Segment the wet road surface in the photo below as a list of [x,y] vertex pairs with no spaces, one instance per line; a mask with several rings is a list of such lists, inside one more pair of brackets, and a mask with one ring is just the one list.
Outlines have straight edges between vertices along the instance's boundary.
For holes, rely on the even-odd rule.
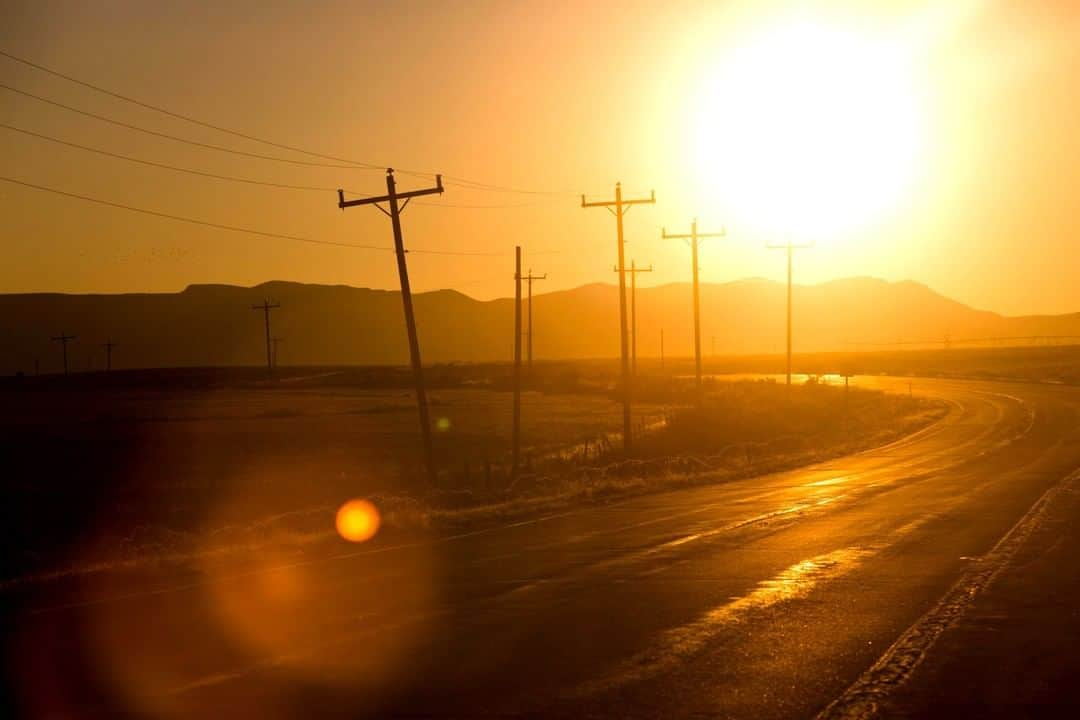
[[[937,424],[892,445],[795,471],[648,496],[471,533],[406,544],[361,546],[338,557],[303,561],[266,557],[264,568],[230,570],[220,564],[179,587],[87,586],[70,597],[34,596],[20,610],[12,662],[21,712],[70,716],[206,717],[398,716],[403,717],[865,717],[882,710],[892,715],[932,712],[944,684],[983,657],[956,633],[995,589],[1009,582],[1028,546],[1072,494],[1080,459],[1080,391],[1065,387],[1008,383],[914,380],[916,392],[945,399],[950,412]],[[907,391],[907,380],[864,379],[858,384]],[[967,665],[944,667],[941,652],[964,657]]]

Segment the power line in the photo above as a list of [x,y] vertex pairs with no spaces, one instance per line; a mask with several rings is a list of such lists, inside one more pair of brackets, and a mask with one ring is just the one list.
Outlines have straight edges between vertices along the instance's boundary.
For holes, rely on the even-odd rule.
[[[87,146],[6,124],[0,122],[0,127],[58,144],[118,159],[164,169],[233,182],[288,189],[328,192],[335,192],[337,188],[277,183],[225,175],[176,166],[134,157],[97,148]],[[356,191],[348,190],[349,194],[363,194]]]
[[336,157],[272,141],[210,123],[145,102],[79,79],[4,51],[0,50],[1,56],[117,99],[197,125],[267,145],[329,160],[347,163],[368,169],[383,170],[384,165],[367,163]]
[[[200,126],[255,142],[336,162],[345,163],[350,167],[382,171],[387,165],[380,163],[373,163],[344,158],[270,140],[208,122],[149,103],[134,98],[77,78],[2,50],[0,55],[14,61],[114,98]],[[570,196],[578,194],[567,190],[561,191],[526,189],[473,181],[466,178],[444,175],[444,180],[449,184],[475,190],[534,195],[555,195]],[[397,172],[415,176],[429,176],[434,173],[399,168]],[[277,158],[272,158],[285,162],[332,167],[336,166]],[[2,86],[16,92],[22,92],[8,87]],[[29,93],[22,93],[32,97]]]
[[48,192],[67,197],[148,215],[224,230],[278,239],[283,239],[306,243],[363,249],[388,251],[393,249],[384,246],[364,245],[316,239],[262,231],[246,228],[216,223],[137,207],[60,190],[11,178],[0,176],[0,180],[38,190]]
[[[299,185],[256,180],[192,169],[144,159],[76,143],[4,123],[0,123],[0,127],[54,143],[113,158],[168,170],[226,181],[261,186],[295,190],[329,192],[336,192],[337,188],[326,186]],[[476,209],[491,209],[535,206],[537,203],[504,204],[496,205],[464,205],[437,203],[416,203],[429,207],[438,207]],[[366,194],[356,190],[346,189],[347,194],[365,197]]]
[[341,169],[366,169],[353,165],[333,164],[292,159],[253,153],[197,141],[145,128],[74,107],[18,89],[0,82],[0,89],[4,89],[47,104],[124,128],[190,145],[232,154],[259,159],[305,166]]
[[[8,177],[0,176],[0,180],[14,184],[67,197],[139,213],[212,228],[278,239],[283,239],[312,244],[381,251],[394,252],[392,247],[358,244],[318,239],[263,231],[196,219],[133,206],[60,190]],[[500,257],[506,254],[501,252],[478,252],[418,249],[409,249],[408,253],[431,255]],[[553,254],[559,251],[547,251],[543,254]]]

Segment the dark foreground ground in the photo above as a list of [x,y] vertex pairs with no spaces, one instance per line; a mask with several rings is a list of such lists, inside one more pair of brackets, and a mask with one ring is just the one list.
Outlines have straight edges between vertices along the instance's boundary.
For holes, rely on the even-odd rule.
[[[187,579],[99,573],[79,583],[8,588],[6,603],[17,611],[6,633],[10,700],[23,716],[90,717],[732,717],[765,718],[901,716],[1073,716],[1077,702],[1077,545],[1080,390],[1045,385],[923,380],[917,390],[948,402],[949,415],[920,433],[887,446],[793,471],[654,495],[413,542],[349,546],[331,557],[261,557],[258,567],[215,564]],[[880,380],[881,385],[907,391],[907,381]]]

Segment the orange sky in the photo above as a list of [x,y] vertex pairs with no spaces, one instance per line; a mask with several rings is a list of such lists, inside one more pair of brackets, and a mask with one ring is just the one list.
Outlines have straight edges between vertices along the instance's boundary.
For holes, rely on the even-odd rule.
[[[685,246],[658,238],[660,225],[682,232],[696,214],[705,230],[726,223],[731,237],[702,247],[702,279],[718,282],[748,276],[783,277],[782,257],[761,247],[770,238],[729,206],[746,178],[725,163],[731,148],[706,155],[701,118],[727,124],[732,95],[713,86],[733,48],[793,16],[852,32],[869,46],[896,46],[918,101],[919,132],[906,186],[854,226],[808,238],[818,245],[797,260],[797,281],[816,282],[852,274],[918,280],[969,304],[1010,314],[1080,311],[1080,286],[1065,269],[1080,265],[1075,189],[1080,186],[1080,81],[1080,10],[1067,0],[925,3],[624,2],[612,13],[608,3],[491,2],[305,3],[226,3],[227,8],[116,1],[93,9],[80,2],[5,3],[0,49],[135,98],[253,135],[342,157],[549,193],[540,195],[470,190],[454,184],[430,204],[489,207],[410,206],[403,219],[410,248],[487,253],[473,256],[410,255],[414,290],[452,286],[481,299],[512,294],[513,246],[520,243],[533,270],[550,273],[544,291],[613,279],[614,222],[605,211],[580,209],[575,192],[610,194],[617,179],[630,194],[656,188],[658,206],[634,208],[627,217],[628,257],[656,268],[643,284],[686,280],[690,269]],[[170,291],[201,282],[252,284],[271,279],[395,288],[393,254],[244,236],[111,209],[0,182],[0,227],[7,261],[0,265],[0,291]],[[334,241],[389,245],[388,219],[370,207],[338,211],[334,193],[251,186],[149,167],[58,145],[0,127],[0,175],[115,202],[227,224]],[[0,122],[87,146],[196,170],[286,184],[382,192],[381,170],[315,168],[234,156],[116,128],[0,89]],[[68,105],[192,140],[282,157],[313,159],[198,127],[119,101],[0,57],[0,82]],[[401,175],[402,190],[431,181]]]

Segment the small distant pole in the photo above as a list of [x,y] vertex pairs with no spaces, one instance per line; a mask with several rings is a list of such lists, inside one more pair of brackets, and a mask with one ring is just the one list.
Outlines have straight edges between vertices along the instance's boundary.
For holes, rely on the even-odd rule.
[[512,479],[517,479],[520,465],[520,411],[521,389],[521,347],[522,335],[521,331],[522,313],[521,303],[522,299],[521,284],[522,279],[521,270],[521,248],[517,245],[515,253],[515,328],[513,381],[512,456]]
[[793,250],[812,247],[812,244],[792,244],[790,240],[786,244],[768,244],[767,247],[785,249],[787,257],[787,315],[786,338],[786,384],[790,391],[792,372],[792,288]]
[[692,253],[692,282],[695,360],[696,372],[696,398],[699,406],[702,400],[702,377],[699,280],[698,249],[700,241],[707,238],[717,238],[726,236],[726,229],[712,233],[699,233],[696,218],[691,223],[691,233],[669,234],[662,228],[662,239],[681,239],[689,241]]
[[528,369],[528,376],[531,381],[533,370],[533,313],[532,284],[534,280],[537,281],[547,279],[547,274],[541,275],[533,275],[531,267],[526,275],[523,279],[527,281],[528,307],[527,367]]
[[260,305],[255,305],[251,306],[253,310],[261,310],[264,312],[265,326],[265,333],[266,355],[267,369],[272,372],[273,368],[273,360],[271,347],[270,314],[271,310],[280,308],[280,304],[272,303],[267,299]]
[[850,434],[850,413],[849,390],[849,383],[850,375],[846,373],[844,374],[845,388],[844,398],[845,412],[845,428]]
[[[638,273],[647,272],[653,272],[651,264],[648,268],[636,268],[636,261],[632,259],[630,269],[624,271],[630,274],[631,278],[631,318],[630,322],[631,334],[631,373],[632,377],[636,378],[636,368],[638,329],[636,318],[636,277]],[[619,268],[616,266],[613,271],[619,272]]]
[[60,342],[62,346],[63,360],[63,367],[65,376],[69,374],[68,359],[67,346],[69,341],[76,339],[76,336],[72,335],[68,335],[62,331],[61,335],[50,338],[54,341]]
[[271,338],[272,346],[272,365],[275,370],[278,366],[279,345],[283,340],[283,338],[277,337]]
[[111,359],[112,353],[113,348],[117,346],[110,338],[102,346],[106,351],[106,372],[111,371],[112,367]]

